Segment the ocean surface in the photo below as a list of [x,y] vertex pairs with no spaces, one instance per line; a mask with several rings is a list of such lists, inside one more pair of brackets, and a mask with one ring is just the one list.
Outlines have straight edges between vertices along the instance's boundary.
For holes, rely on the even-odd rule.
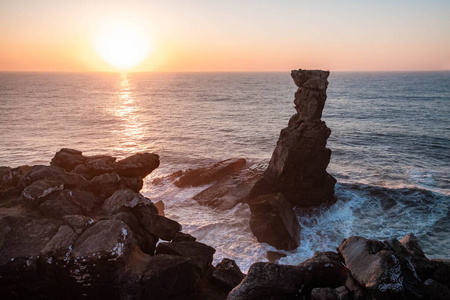
[[[288,71],[281,73],[134,73],[126,74],[104,73],[0,73],[0,165],[48,164],[56,151],[64,147],[79,149],[86,155],[108,154],[121,158],[142,151],[156,152],[161,158],[161,166],[146,178],[143,194],[155,201],[164,200],[166,215],[182,224],[183,230],[216,249],[215,264],[225,257],[234,259],[244,272],[256,261],[266,261],[266,252],[275,248],[257,242],[248,225],[250,213],[247,204],[241,204],[226,212],[199,205],[192,197],[206,187],[179,189],[167,180],[162,185],[152,186],[152,180],[182,169],[201,167],[232,157],[244,157],[253,168],[264,169],[267,165],[281,130],[295,112],[293,101],[296,88]],[[450,72],[332,73],[329,78],[328,96],[322,118],[333,131],[327,143],[333,154],[328,170],[338,181],[336,187],[337,203],[330,207],[297,212],[302,228],[300,247],[279,261],[285,264],[297,264],[312,256],[315,251],[334,250],[346,236],[356,235],[377,239],[401,238],[411,232],[416,235],[428,258],[450,258]]]

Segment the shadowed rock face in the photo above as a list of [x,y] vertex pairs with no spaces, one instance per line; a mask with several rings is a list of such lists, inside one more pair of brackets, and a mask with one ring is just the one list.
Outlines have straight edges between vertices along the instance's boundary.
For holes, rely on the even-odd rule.
[[291,117],[288,127],[282,130],[268,167],[262,179],[256,183],[250,195],[252,197],[275,192],[281,192],[291,204],[303,207],[317,206],[334,200],[334,187],[336,180],[326,172],[332,151],[326,148],[326,143],[331,131],[321,119],[323,108],[327,97],[326,92],[328,81],[329,72],[317,70],[300,70],[292,71],[291,76],[298,87],[294,102],[297,113]]

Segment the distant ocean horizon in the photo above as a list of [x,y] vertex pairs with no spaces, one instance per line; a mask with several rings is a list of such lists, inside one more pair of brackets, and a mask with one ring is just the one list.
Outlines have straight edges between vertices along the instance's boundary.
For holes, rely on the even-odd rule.
[[[199,167],[232,157],[244,157],[253,168],[264,169],[268,163],[281,130],[295,112],[293,101],[296,89],[289,72],[165,72],[131,73],[86,72],[0,72],[0,165],[16,167],[25,164],[48,164],[56,151],[64,147],[81,150],[85,155],[108,154],[121,158],[137,152],[146,151],[160,155],[162,165],[146,178],[142,193],[154,201],[162,200],[165,204],[166,215],[182,224],[183,231],[216,248],[215,263],[226,257],[234,259],[245,272],[255,261],[265,261],[265,252],[275,249],[265,244],[259,244],[248,227],[249,212],[248,205],[240,204],[226,213],[199,205],[191,197],[205,187],[179,189],[169,182],[159,186],[152,186],[152,180],[179,170]],[[332,131],[327,147],[333,150],[328,170],[338,181],[336,188],[337,203],[329,208],[319,208],[308,214],[297,214],[302,227],[300,247],[281,259],[280,263],[297,264],[310,257],[315,251],[334,250],[346,236],[356,235],[377,239],[401,238],[408,233],[415,233],[428,258],[449,258],[450,242],[450,71],[331,72],[324,111],[322,119]]]

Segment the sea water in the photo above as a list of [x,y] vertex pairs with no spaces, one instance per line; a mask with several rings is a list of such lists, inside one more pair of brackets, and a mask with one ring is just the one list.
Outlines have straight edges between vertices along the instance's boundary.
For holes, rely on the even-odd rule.
[[[168,180],[157,186],[152,185],[152,180],[182,169],[202,167],[231,157],[246,158],[252,168],[265,170],[281,130],[295,112],[293,101],[296,88],[288,72],[277,73],[0,73],[0,165],[48,164],[55,152],[64,147],[79,149],[86,155],[109,154],[120,159],[137,152],[146,151],[160,154],[161,166],[146,178],[142,193],[153,200],[165,202],[165,215],[181,223],[184,231],[216,249],[214,264],[226,257],[233,258],[244,272],[256,261],[266,261],[266,252],[275,249],[269,245],[258,243],[248,227],[250,212],[247,204],[240,204],[227,212],[200,205],[191,197],[208,186],[178,189]],[[332,73],[329,78],[328,96],[322,119],[332,131],[327,145],[333,152],[328,170],[338,181],[336,188],[337,203],[327,208],[321,207],[310,210],[296,210],[302,228],[300,248],[287,253],[280,263],[297,264],[312,256],[315,251],[334,250],[346,236],[356,235],[378,239],[400,238],[411,232],[416,235],[428,258],[449,258],[450,251],[450,72]]]

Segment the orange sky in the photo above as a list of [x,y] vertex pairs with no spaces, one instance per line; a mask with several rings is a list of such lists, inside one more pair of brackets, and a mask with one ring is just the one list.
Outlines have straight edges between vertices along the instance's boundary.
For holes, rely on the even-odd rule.
[[96,35],[105,19],[124,18],[138,23],[152,45],[152,50],[142,63],[129,71],[284,71],[299,68],[316,68],[340,71],[450,70],[450,1],[374,1],[370,4],[365,1],[277,1],[263,0],[235,1],[194,1],[145,1],[141,0],[111,1],[62,1],[50,0],[34,1],[16,0],[0,2],[0,71],[114,71],[118,69],[102,59],[95,49]]

